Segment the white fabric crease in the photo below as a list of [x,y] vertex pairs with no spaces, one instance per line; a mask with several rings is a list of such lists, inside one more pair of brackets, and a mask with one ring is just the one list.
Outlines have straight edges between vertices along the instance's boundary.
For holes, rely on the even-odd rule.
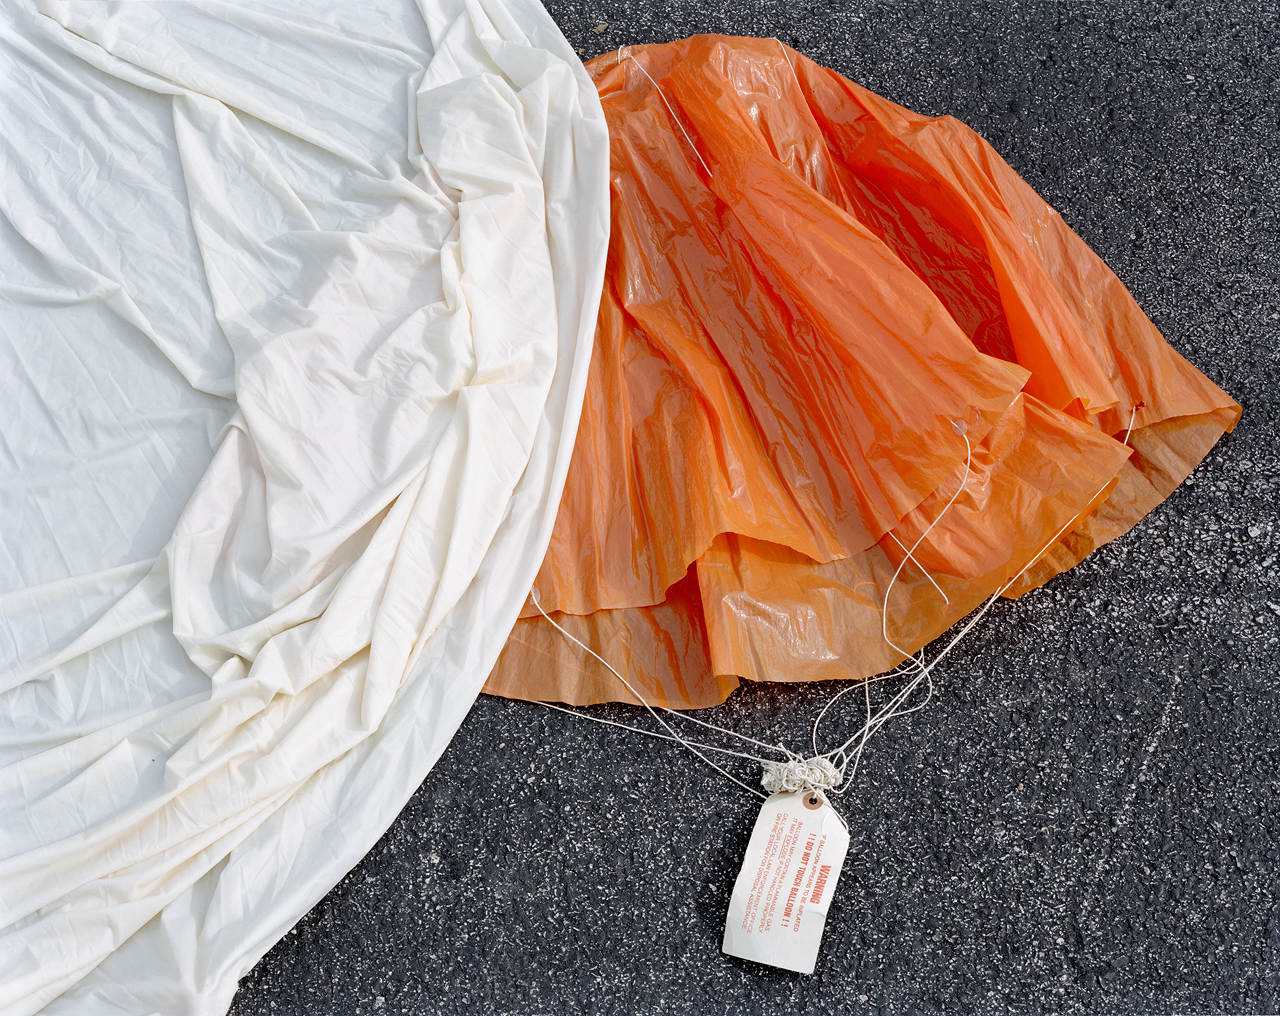
[[602,280],[608,229],[607,134],[594,86],[537,0],[362,0],[358,3],[45,3],[6,5],[3,14],[0,371],[0,983],[0,1014],[223,1014],[241,975],[369,850],[440,755],[484,683],[543,558],[573,446]]

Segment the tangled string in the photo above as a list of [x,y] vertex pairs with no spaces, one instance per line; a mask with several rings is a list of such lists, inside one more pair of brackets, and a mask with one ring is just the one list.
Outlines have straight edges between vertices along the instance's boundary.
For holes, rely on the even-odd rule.
[[804,760],[798,759],[786,762],[764,762],[763,767],[762,784],[769,793],[794,792],[808,789],[815,790],[828,790],[838,785],[841,774],[834,764],[824,756]]

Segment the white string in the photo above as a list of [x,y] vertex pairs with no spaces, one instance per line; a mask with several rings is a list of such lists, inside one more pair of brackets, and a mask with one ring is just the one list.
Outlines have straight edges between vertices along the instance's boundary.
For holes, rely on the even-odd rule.
[[[764,768],[766,786],[771,790],[815,788],[826,789],[841,796],[855,780],[863,752],[870,738],[891,719],[917,712],[926,706],[934,694],[932,672],[979,622],[994,603],[1025,574],[1088,509],[1109,484],[1110,480],[1009,580],[994,593],[930,663],[925,664],[923,646],[916,658],[892,641],[887,630],[888,600],[906,562],[911,561],[950,605],[947,594],[915,557],[915,551],[944,517],[964,489],[972,466],[972,447],[963,421],[953,421],[953,428],[966,444],[966,462],[959,485],[940,513],[908,550],[893,531],[888,533],[905,553],[885,590],[882,606],[882,636],[886,644],[906,657],[901,664],[886,673],[859,682],[864,692],[865,720],[862,726],[835,749],[820,753],[817,746],[820,723],[837,701],[859,685],[851,685],[832,696],[815,719],[811,734],[812,757],[805,759],[781,744],[772,745],[661,706],[667,714],[786,756],[786,764],[725,748],[687,740],[679,734],[615,668],[553,620],[541,607],[536,588],[531,591],[532,600],[541,615],[566,637],[604,665],[668,732],[664,734],[586,714],[548,702],[538,703],[555,710],[660,739],[676,741],[726,778],[759,797],[766,797],[705,756],[702,751],[718,752],[757,762]],[[650,81],[709,177],[713,174],[659,85],[629,51],[626,55]],[[872,710],[871,684],[904,676],[913,678],[878,710]],[[1126,446],[1143,402],[1133,406],[1123,442]],[[910,707],[904,707],[921,683],[925,683],[928,691],[922,701]],[[785,46],[776,38],[792,71],[796,73]],[[619,46],[616,59],[620,66],[626,46]]]
[[[711,170],[705,161],[671,105],[662,89],[638,60],[628,51],[625,55],[637,66],[657,91],[667,108],[673,120],[678,127],[709,177],[713,175]],[[617,60],[619,66],[623,57],[623,50],[629,48],[625,46],[619,46]]]
[[[788,760],[784,763],[682,737],[614,667],[552,619],[541,606],[536,588],[530,596],[539,613],[566,637],[604,665],[621,682],[668,732],[663,734],[545,702],[539,704],[555,710],[648,736],[678,743],[734,783],[761,798],[766,797],[705,756],[702,751],[722,753],[761,764],[768,790],[790,790],[816,787],[841,796],[855,780],[864,749],[872,735],[892,719],[921,710],[933,696],[932,672],[979,622],[994,603],[1025,574],[1088,509],[1111,481],[1107,481],[1086,503],[1012,578],[1000,586],[929,664],[923,663],[923,650],[917,660],[890,640],[887,630],[888,600],[906,562],[911,559],[940,591],[940,587],[912,555],[950,509],[965,487],[972,465],[972,446],[962,421],[952,425],[966,443],[966,460],[960,483],[946,505],[906,553],[886,588],[882,604],[882,634],[887,644],[907,657],[903,664],[886,673],[862,681],[866,719],[861,727],[836,749],[821,753],[817,750],[819,724],[835,703],[857,685],[842,690],[832,697],[815,718],[811,738],[813,755],[806,760],[781,744],[775,746],[665,707],[658,707],[670,715],[781,754]],[[872,683],[912,674],[913,679],[877,711],[872,708],[870,690]],[[903,708],[920,683],[926,683],[929,691],[919,704]],[[1139,407],[1135,405],[1122,443],[1127,445]]]
[[[655,738],[679,743],[683,743],[681,738],[667,734],[657,732],[600,717],[589,716],[571,708],[547,701],[538,701],[534,704],[575,716]],[[767,764],[767,761],[735,750],[698,742],[687,742],[701,749],[728,754],[748,760]]]
[[[844,781],[844,764],[833,765],[830,758],[842,753],[842,749],[820,755],[816,749],[817,726],[825,712],[843,692],[832,698],[814,726],[814,756],[806,759],[780,744],[773,745],[666,707],[658,707],[669,715],[784,755],[788,761],[782,763],[729,749],[688,740],[680,735],[627,679],[606,660],[571,634],[549,616],[541,605],[537,587],[531,589],[530,598],[541,615],[567,638],[605,666],[668,732],[663,734],[600,717],[595,717],[552,703],[538,703],[548,708],[648,736],[677,742],[736,784],[757,796],[764,797],[705,756],[702,751],[720,752],[759,763],[764,769],[766,785],[788,787],[792,784],[812,786],[817,780],[822,790]],[[944,508],[907,553],[886,590],[885,608],[893,585],[907,560],[939,522],[963,490],[971,468],[972,448],[965,432],[967,427],[957,420],[952,426],[966,443],[966,461],[960,484]],[[882,680],[894,676],[896,671],[862,682],[868,689],[872,680]],[[867,705],[870,724],[870,702],[868,693]],[[932,577],[916,562],[932,583]]]
[[[648,711],[667,731],[670,739],[677,741],[704,762],[747,791],[765,799],[763,794],[739,780],[701,752],[695,744],[680,736],[630,683],[609,663],[553,620],[542,608],[536,588],[531,591],[531,599],[541,615],[566,637],[603,664],[640,702]],[[652,735],[652,732],[596,717],[585,717],[592,720]],[[570,710],[544,702],[539,704],[566,712],[582,715]],[[757,759],[752,756],[740,755],[762,763],[768,760]]]
[[[855,732],[842,746],[824,755],[838,761],[837,766],[843,771],[851,759],[853,766],[840,786],[831,790],[834,795],[842,795],[856,776],[862,752],[871,736],[891,719],[917,711],[927,703],[933,692],[931,676],[933,670],[983,617],[993,604],[1027,572],[1087,510],[1112,481],[1108,480],[1064,526],[1010,579],[997,590],[944,648],[934,660],[926,666],[921,666],[915,678],[874,715],[871,711],[868,685],[866,693],[868,719],[860,730]],[[905,709],[900,708],[922,681],[929,681],[929,693],[920,705]],[[818,725],[829,708],[850,689],[845,689],[834,696],[815,721],[812,739],[816,751]],[[1130,420],[1122,443],[1127,445],[1141,403],[1133,407]],[[847,751],[855,741],[859,742],[852,752]],[[886,590],[885,604],[887,609],[888,594]]]
[[[534,587],[530,594],[536,608],[548,621],[566,636],[607,667],[651,713],[655,707],[671,717],[702,726],[717,732],[786,756],[792,759],[799,757],[781,744],[770,744],[741,733],[709,723],[687,713],[660,706],[654,707],[605,660],[566,631],[545,613],[540,604],[538,590]],[[696,742],[688,742],[707,750],[716,751],[759,762],[763,764],[769,761],[746,753]],[[617,723],[613,725],[669,740],[683,740],[677,735],[671,737]],[[584,715],[560,707],[552,706],[575,715]],[[544,702],[539,704],[552,705]]]
[[781,50],[798,84],[799,82],[798,75],[792,62],[788,52],[788,47],[775,37],[769,37],[779,44]]
[[921,571],[943,598],[945,602],[949,605],[950,601],[946,594],[931,575],[906,547],[892,530],[888,534],[894,541],[906,554],[906,559],[911,561]]
[[[916,678],[890,700],[889,704],[873,715],[870,700],[870,682],[863,682],[867,719],[862,728],[837,748],[821,755],[833,761],[840,774],[841,782],[832,792],[841,795],[854,779],[866,743],[874,732],[895,716],[905,715],[923,708],[933,696],[932,670],[936,663],[926,667],[923,663],[923,652],[919,662],[890,639],[887,630],[887,608],[890,595],[907,561],[914,560],[914,552],[940,522],[965,488],[972,465],[972,446],[967,436],[967,426],[961,421],[953,421],[953,428],[966,444],[966,462],[959,485],[942,510],[915,542],[898,565],[886,589],[882,603],[882,636],[888,645],[908,658],[909,665],[903,673],[917,673]],[[848,688],[834,695],[815,719],[811,740],[816,756],[818,729],[822,719],[839,698],[852,689]],[[922,702],[908,709],[899,708],[922,681],[927,681],[928,693]],[[848,750],[854,741],[861,741],[850,756]],[[852,757],[853,770],[846,775],[846,769]]]

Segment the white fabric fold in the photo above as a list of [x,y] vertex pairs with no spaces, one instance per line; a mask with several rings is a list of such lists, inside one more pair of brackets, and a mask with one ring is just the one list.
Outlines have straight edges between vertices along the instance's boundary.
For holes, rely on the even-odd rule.
[[486,680],[545,552],[577,429],[609,233],[606,130],[592,82],[537,0],[362,0],[358,3],[45,3],[6,6],[3,36],[0,353],[0,1014],[223,1014],[241,975],[372,847],[443,750]]

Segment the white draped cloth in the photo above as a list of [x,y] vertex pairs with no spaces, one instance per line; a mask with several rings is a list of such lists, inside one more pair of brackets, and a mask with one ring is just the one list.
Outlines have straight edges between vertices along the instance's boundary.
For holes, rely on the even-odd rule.
[[609,232],[607,132],[592,82],[537,0],[274,0],[152,4],[6,0],[0,19],[0,906],[0,1014],[223,1014],[246,971],[370,849],[438,758],[484,684],[547,547],[578,424]]

